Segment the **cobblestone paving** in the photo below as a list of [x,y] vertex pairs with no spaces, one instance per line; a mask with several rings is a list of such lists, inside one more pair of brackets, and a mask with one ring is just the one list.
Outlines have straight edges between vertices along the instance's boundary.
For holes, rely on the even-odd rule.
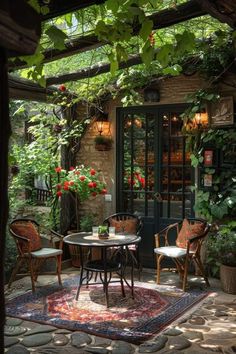
[[[80,332],[73,332],[63,329],[58,329],[52,326],[25,321],[15,318],[7,318],[5,326],[5,352],[9,354],[28,354],[32,353],[45,354],[84,354],[88,353],[107,354],[135,354],[140,353],[177,354],[207,354],[218,353],[231,354],[236,353],[236,296],[223,293],[220,289],[219,281],[211,280],[211,288],[212,292],[211,296],[207,298],[200,308],[198,307],[190,314],[184,317],[175,324],[167,328],[153,339],[137,346],[121,341],[115,341],[90,335]],[[6,288],[6,298],[10,298],[25,292],[31,288],[29,278],[25,278],[15,282],[10,290]],[[162,284],[177,284],[177,275],[168,273],[163,277]],[[155,276],[153,272],[144,271],[142,277],[142,281],[155,282]],[[40,286],[54,282],[56,278],[47,276],[40,279]],[[195,282],[196,278],[194,279],[190,286],[203,286]],[[64,279],[72,274],[68,273],[63,275]]]

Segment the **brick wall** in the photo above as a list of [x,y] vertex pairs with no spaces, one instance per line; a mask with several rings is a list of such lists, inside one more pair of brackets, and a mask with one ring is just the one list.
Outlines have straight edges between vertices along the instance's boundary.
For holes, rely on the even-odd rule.
[[[115,171],[114,168],[114,143],[111,150],[107,151],[99,151],[95,149],[95,145],[94,140],[95,136],[98,135],[95,124],[92,124],[87,130],[83,138],[81,143],[81,147],[76,157],[76,165],[84,164],[86,166],[91,166],[97,170],[101,170],[102,174],[107,185],[108,194],[110,194],[113,188]],[[105,197],[103,195],[99,195],[92,199],[84,202],[80,210],[81,214],[84,215],[88,213],[92,213],[97,214],[96,218],[98,223],[100,223],[110,214],[113,209],[112,204],[113,206],[114,201],[110,202],[105,201]]]
[[[108,193],[112,195],[112,202],[106,202],[102,196],[97,197],[95,200],[84,203],[82,210],[83,213],[93,211],[97,213],[99,222],[107,216],[116,210],[115,202],[116,168],[115,164],[116,152],[115,136],[116,130],[116,108],[122,106],[119,98],[108,101],[103,110],[108,113],[111,124],[111,128],[112,136],[114,141],[113,148],[109,151],[100,152],[95,150],[94,145],[94,138],[97,133],[93,125],[88,129],[82,141],[80,150],[77,157],[77,164],[93,165],[94,167],[103,171],[105,179],[108,185]],[[160,94],[160,102],[144,103],[146,105],[158,105],[169,104],[186,103],[186,96],[201,88],[207,87],[207,83],[198,75],[187,76],[181,75],[180,76],[160,79],[155,85],[159,90]],[[228,85],[221,83],[218,86],[219,91],[225,95],[232,95],[236,98],[235,88],[234,89]],[[227,74],[226,80],[230,83],[230,78]]]

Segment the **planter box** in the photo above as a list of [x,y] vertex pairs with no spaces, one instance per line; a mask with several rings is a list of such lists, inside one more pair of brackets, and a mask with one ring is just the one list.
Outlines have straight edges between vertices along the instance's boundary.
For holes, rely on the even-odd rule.
[[227,266],[225,265],[221,265],[220,268],[220,276],[222,288],[226,293],[232,294],[236,294],[236,267]]

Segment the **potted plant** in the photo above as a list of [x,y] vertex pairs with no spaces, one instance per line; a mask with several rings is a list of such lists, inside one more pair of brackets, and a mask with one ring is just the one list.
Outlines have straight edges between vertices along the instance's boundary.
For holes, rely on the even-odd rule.
[[[103,195],[107,193],[106,186],[103,178],[100,172],[96,171],[95,168],[82,166],[71,167],[68,172],[59,166],[55,168],[56,175],[52,175],[52,194],[53,198],[52,203],[52,214],[56,214],[61,197],[66,194],[70,195],[72,200],[75,204],[76,221],[75,229],[69,233],[80,232],[82,227],[87,229],[83,231],[91,230],[92,226],[92,218],[86,217],[86,221],[83,217],[79,221],[79,212],[78,214],[79,203],[89,199],[97,197],[99,194]],[[69,249],[72,260],[72,264],[75,266],[80,266],[80,261],[79,256],[78,247],[70,244]],[[54,227],[56,228],[56,224]]]
[[100,135],[99,135],[95,137],[95,149],[99,151],[107,151],[111,149],[112,145],[112,138],[106,136]]
[[101,239],[107,239],[109,236],[108,230],[107,226],[103,225],[100,225],[98,228],[98,237]]
[[224,225],[220,225],[218,231],[210,236],[207,246],[208,259],[208,263],[211,267],[213,275],[219,273],[222,287],[225,292],[232,294],[236,294],[236,221],[230,221]]

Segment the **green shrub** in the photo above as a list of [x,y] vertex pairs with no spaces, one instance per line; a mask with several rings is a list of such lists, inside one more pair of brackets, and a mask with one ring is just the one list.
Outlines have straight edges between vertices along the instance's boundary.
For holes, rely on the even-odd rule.
[[219,226],[219,230],[215,233],[210,235],[208,239],[207,246],[207,262],[213,275],[219,275],[219,268],[221,264],[232,266],[236,266],[236,221],[229,221],[227,224]]

